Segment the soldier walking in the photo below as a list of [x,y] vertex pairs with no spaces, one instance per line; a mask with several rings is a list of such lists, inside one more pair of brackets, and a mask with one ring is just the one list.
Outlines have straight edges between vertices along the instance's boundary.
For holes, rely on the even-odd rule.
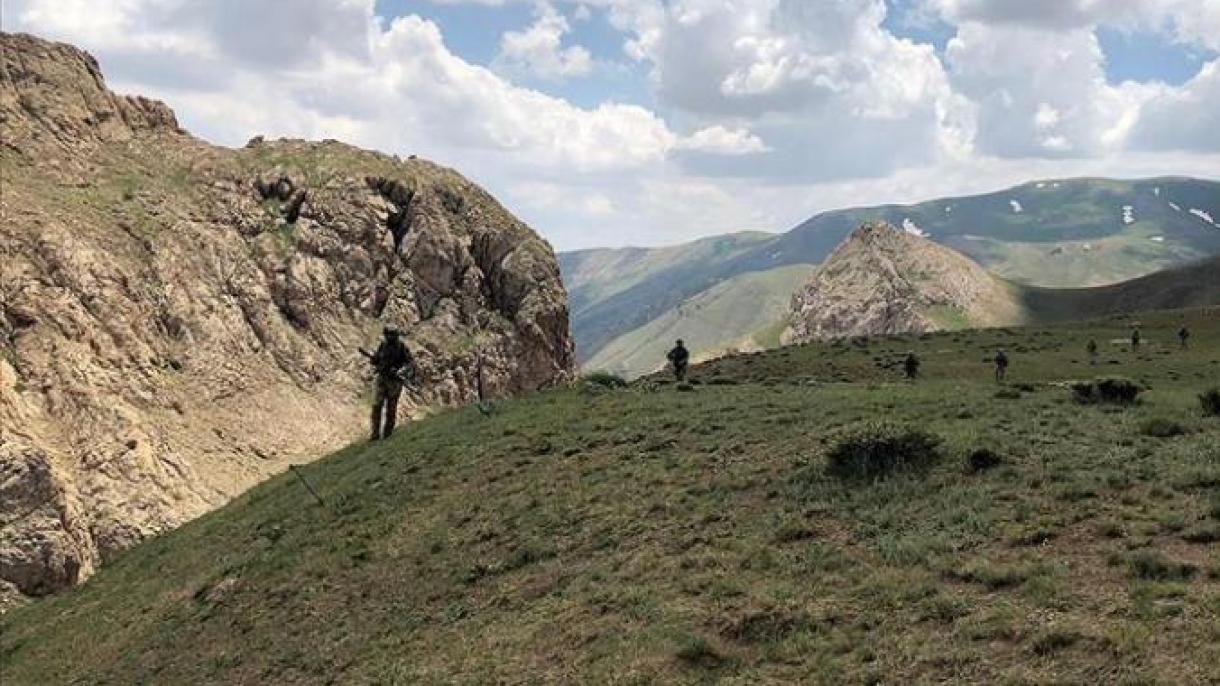
[[676,343],[675,347],[667,354],[667,358],[671,365],[677,382],[681,383],[685,381],[687,369],[690,357],[689,352],[685,346],[683,340],[679,339]]
[[415,372],[414,360],[402,341],[400,332],[396,327],[386,326],[383,331],[383,338],[376,351],[371,354],[365,353],[376,374],[373,405],[371,415],[371,440],[375,441],[389,437],[395,429],[398,402],[406,379]]
[[903,364],[907,379],[913,380],[918,377],[921,363],[914,351],[910,351],[907,356]]
[[1186,350],[1189,346],[1189,340],[1191,333],[1189,329],[1184,326],[1179,330],[1178,335],[1181,345],[1181,349]]
[[1002,383],[1006,380],[1007,371],[1009,366],[1009,358],[1004,350],[999,350],[994,358],[996,381]]

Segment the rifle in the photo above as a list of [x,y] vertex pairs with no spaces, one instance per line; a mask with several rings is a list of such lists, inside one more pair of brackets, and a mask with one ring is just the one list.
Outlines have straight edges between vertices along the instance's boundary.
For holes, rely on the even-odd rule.
[[[402,369],[400,369],[395,371],[394,375],[403,383],[404,387],[410,387],[414,383],[413,375],[409,376],[404,373]],[[359,346],[356,350],[371,363],[375,363],[376,359],[374,354]]]

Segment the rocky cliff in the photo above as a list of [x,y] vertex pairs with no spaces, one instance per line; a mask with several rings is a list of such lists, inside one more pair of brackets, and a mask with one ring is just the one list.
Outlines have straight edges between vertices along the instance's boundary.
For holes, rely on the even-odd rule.
[[567,300],[551,248],[486,193],[448,169],[414,158],[403,160],[333,142],[253,141],[241,151],[211,146],[185,133],[165,104],[108,92],[95,60],[75,48],[21,35],[0,34],[0,162],[3,166],[0,237],[0,594],[44,594],[79,582],[123,547],[212,509],[272,473],[365,435],[370,374],[356,347],[374,344],[383,323],[399,325],[420,366],[421,386],[403,398],[403,416],[474,399],[479,368],[488,393],[506,395],[564,381],[573,369]]
[[803,342],[811,340],[1014,324],[1025,319],[1018,290],[996,278],[968,258],[948,248],[884,223],[868,223],[855,230],[813,273],[804,287],[794,295],[785,342]]

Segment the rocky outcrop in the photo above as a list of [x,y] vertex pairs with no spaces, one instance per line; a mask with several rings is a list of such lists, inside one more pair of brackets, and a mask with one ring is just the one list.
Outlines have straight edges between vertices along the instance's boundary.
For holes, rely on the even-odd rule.
[[486,193],[450,170],[419,159],[402,160],[333,142],[255,141],[240,151],[214,147],[183,133],[164,104],[109,93],[94,59],[74,48],[20,35],[0,34],[0,158],[5,178],[0,235],[0,597],[47,593],[79,582],[123,547],[212,509],[263,478],[364,435],[369,372],[356,347],[373,344],[384,323],[401,326],[420,365],[420,387],[403,398],[403,416],[474,400],[480,382],[495,397],[566,381],[574,364],[566,298],[552,249]]
[[806,285],[794,295],[788,328],[783,337],[786,344],[813,340],[1013,324],[1025,318],[1018,293],[1008,284],[990,275],[982,267],[955,251],[884,223],[869,223],[856,230],[814,271]]

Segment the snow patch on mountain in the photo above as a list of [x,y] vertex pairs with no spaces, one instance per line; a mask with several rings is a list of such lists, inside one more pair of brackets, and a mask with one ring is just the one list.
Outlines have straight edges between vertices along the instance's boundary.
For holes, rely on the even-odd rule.
[[903,229],[908,233],[918,237],[927,237],[930,235],[921,229],[914,221],[909,218],[904,218],[902,224]]

